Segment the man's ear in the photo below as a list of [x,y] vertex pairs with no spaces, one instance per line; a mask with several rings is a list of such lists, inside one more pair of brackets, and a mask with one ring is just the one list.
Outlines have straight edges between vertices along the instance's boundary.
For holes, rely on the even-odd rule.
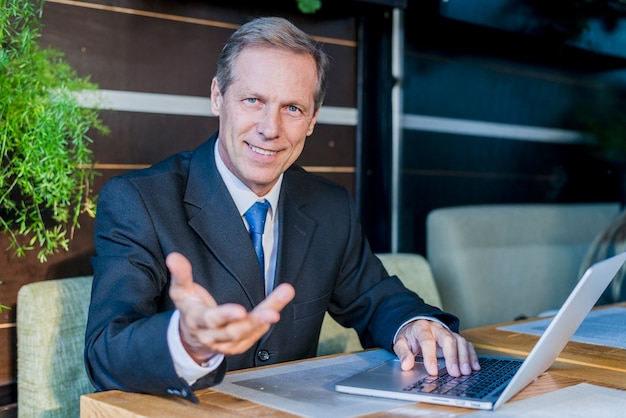
[[223,97],[220,90],[218,86],[217,79],[213,77],[211,85],[211,107],[212,113],[217,117],[220,113],[221,106],[223,102]]

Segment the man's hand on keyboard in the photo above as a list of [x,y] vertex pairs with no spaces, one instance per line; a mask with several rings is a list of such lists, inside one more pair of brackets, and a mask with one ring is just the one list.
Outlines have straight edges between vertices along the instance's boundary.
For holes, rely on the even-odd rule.
[[473,344],[457,333],[452,332],[440,323],[423,319],[420,319],[407,324],[399,331],[393,348],[395,353],[401,361],[402,370],[409,370],[414,367],[415,355],[422,355],[426,369],[430,375],[438,375],[437,356],[444,356],[448,373],[453,376],[468,375],[474,370],[480,370],[480,365]]

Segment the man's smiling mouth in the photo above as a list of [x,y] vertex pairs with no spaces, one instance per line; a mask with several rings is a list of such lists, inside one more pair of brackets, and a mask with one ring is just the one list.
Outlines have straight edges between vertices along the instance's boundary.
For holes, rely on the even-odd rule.
[[276,151],[271,151],[262,149],[257,147],[250,144],[248,144],[251,149],[255,152],[262,155],[268,156],[275,155],[276,153]]

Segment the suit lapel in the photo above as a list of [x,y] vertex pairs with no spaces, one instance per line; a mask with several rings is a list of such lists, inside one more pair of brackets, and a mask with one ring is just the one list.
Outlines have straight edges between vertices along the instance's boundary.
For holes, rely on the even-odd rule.
[[[301,270],[311,244],[312,237],[317,225],[316,221],[307,215],[303,210],[309,202],[295,183],[289,169],[284,176],[279,202],[279,215],[280,221],[279,242],[277,252],[277,265],[275,277],[275,286],[281,283],[290,283],[297,289],[297,283],[300,278]],[[277,324],[273,324],[257,345],[261,345],[275,330]],[[282,315],[286,314],[284,309]]]
[[258,261],[248,233],[235,205],[217,170],[214,158],[215,135],[208,141],[199,147],[194,153],[190,163],[188,182],[185,194],[185,202],[189,218],[189,224],[196,232],[223,266],[238,281],[249,300],[252,306],[256,306],[265,296],[264,283],[258,265]]
[[308,199],[294,183],[294,178],[288,169],[283,180],[279,207],[280,227],[276,277],[276,284],[285,282],[293,284],[297,282],[313,236],[317,223],[302,210],[308,205]]

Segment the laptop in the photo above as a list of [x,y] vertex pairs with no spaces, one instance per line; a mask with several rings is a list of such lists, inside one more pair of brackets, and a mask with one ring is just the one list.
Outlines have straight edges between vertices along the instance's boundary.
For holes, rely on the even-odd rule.
[[[416,366],[411,371],[402,371],[398,359],[389,360],[375,367],[358,373],[336,383],[334,388],[338,392],[378,397],[490,410],[496,409],[520,391],[550,367],[626,260],[626,251],[607,259],[596,263],[588,268],[525,360],[491,356],[478,356],[482,369],[468,376],[452,377],[447,374],[443,359],[439,360],[439,376],[429,376],[420,360],[420,357],[416,357]],[[491,372],[493,367],[497,376],[482,376]]]

